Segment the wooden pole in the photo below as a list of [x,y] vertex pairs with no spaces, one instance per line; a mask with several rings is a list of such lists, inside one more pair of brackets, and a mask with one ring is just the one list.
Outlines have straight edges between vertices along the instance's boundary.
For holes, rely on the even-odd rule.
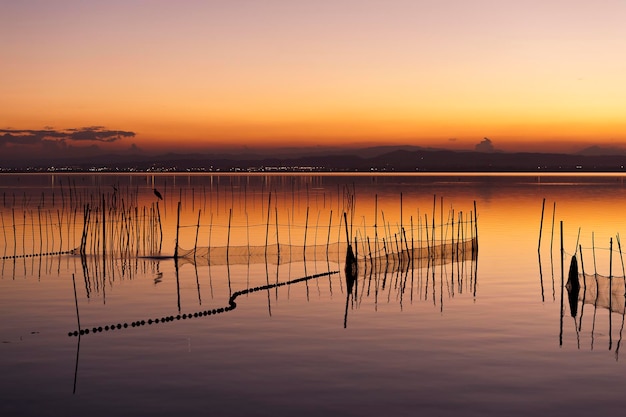
[[[403,194],[401,191],[400,196],[400,230],[403,230]],[[401,234],[400,239],[401,239],[400,246],[402,246],[402,236]]]
[[[227,265],[229,262],[229,252],[230,240],[231,228],[232,212],[232,208],[230,208],[229,211],[229,218],[228,227],[227,242],[226,255],[226,259]],[[267,250],[267,244],[266,246],[266,252]]]
[[584,263],[582,251],[582,245],[579,246],[579,251],[581,262],[581,269],[583,277],[583,283],[585,294],[586,292],[586,275],[584,267]]
[[445,255],[444,234],[444,219],[443,215],[444,209],[444,200],[443,196],[441,196],[440,201],[440,244],[441,248],[440,249],[441,258],[443,259]]
[[303,250],[306,255],[306,246],[307,238],[308,226],[309,210],[309,206],[307,206],[306,217],[305,226],[304,239],[304,243]]
[[17,250],[16,229],[15,214],[15,210],[16,209],[12,208],[12,221],[14,240],[14,258],[17,254]]
[[609,350],[611,350],[612,346],[612,297],[612,269],[613,247],[613,239],[611,236],[610,240],[609,267],[609,322]]
[[[279,261],[280,259],[280,251],[279,234],[278,215],[278,209],[276,205],[275,210],[275,217],[276,231],[276,235],[277,255]],[[277,262],[280,263],[280,262],[281,261]]]
[[543,198],[542,208],[541,217],[539,234],[538,243],[538,253],[540,250],[542,234],[542,230],[544,217],[545,205],[546,200],[547,199]]
[[616,237],[616,239],[618,244],[618,248],[620,255],[622,270],[623,277],[626,281],[626,272],[623,257],[620,238],[618,233]]
[[81,328],[79,312],[78,304],[76,287],[75,278],[74,274],[72,274],[73,286],[75,300],[75,304],[77,317],[77,321],[79,334],[80,334]]
[[474,236],[475,242],[474,244],[474,240],[472,246],[473,248],[475,244],[475,252],[476,254],[478,250],[478,232],[477,213],[477,207],[475,199],[473,203],[474,205]]
[[201,213],[201,209],[199,209],[197,224],[196,234],[194,246],[194,261],[196,257],[197,245],[199,232],[200,222]]
[[349,247],[351,244],[351,240],[349,234],[347,218],[347,214],[344,210],[344,221],[345,225],[346,241]]
[[267,215],[266,230],[265,249],[265,257],[267,257],[267,250],[268,242],[270,217],[271,201],[271,190],[269,193],[268,202]]
[[412,214],[410,218],[411,232],[411,259],[414,263],[414,236],[413,217]]
[[554,202],[553,207],[552,225],[551,232],[550,252],[552,257],[553,246],[554,234],[555,218],[556,206],[556,202]]
[[563,329],[563,323],[564,289],[564,254],[563,231],[563,220],[560,223],[560,249],[561,259],[560,263],[561,269],[561,288],[560,295],[561,293],[560,300],[560,332],[559,339],[560,345],[562,345]]
[[106,207],[105,196],[103,193],[102,198],[102,236],[103,234],[102,241],[102,253],[104,259],[106,252]]
[[595,250],[595,239],[594,232],[592,232],[592,250],[594,265],[594,274],[597,275],[597,268]]
[[174,260],[178,259],[179,238],[180,218],[181,205],[181,201],[179,200],[177,208],[177,221],[176,232],[175,243]]
[[432,241],[431,245],[433,249],[432,253],[433,259],[435,255],[435,227],[436,207],[436,195],[434,195],[433,198],[433,205],[432,222],[432,226],[431,237]]
[[210,266],[210,262],[211,256],[210,258],[211,248],[212,250],[211,245],[212,230],[213,222],[213,213],[211,213],[209,230],[208,245],[208,255],[207,253],[208,261],[208,262]]
[[158,201],[156,202],[157,218],[159,229],[159,253],[161,252],[163,237],[163,232],[161,219],[159,206],[159,202]]
[[327,242],[326,249],[326,256],[328,260],[329,245],[330,241],[331,230],[332,218],[332,210],[331,208],[330,212],[328,230]]

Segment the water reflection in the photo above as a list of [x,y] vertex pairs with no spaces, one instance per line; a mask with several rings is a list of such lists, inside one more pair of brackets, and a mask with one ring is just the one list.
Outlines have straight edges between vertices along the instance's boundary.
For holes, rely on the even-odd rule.
[[[613,317],[616,313],[620,318],[617,346],[615,348],[615,359],[619,360],[619,349],[621,345],[626,313],[626,276],[613,276],[612,271],[613,245],[608,248],[609,254],[609,275],[601,275],[596,272],[592,273],[585,272],[582,251],[582,247],[571,258],[567,275],[567,282],[561,287],[567,291],[567,298],[569,314],[573,321],[576,338],[577,349],[581,349],[581,339],[584,335],[583,321],[589,334],[589,345],[591,350],[595,348],[598,334],[608,336],[607,346],[608,350],[612,350],[614,346],[613,333],[614,335]],[[565,310],[563,294],[561,300],[560,331],[559,342],[562,347],[564,341],[564,318]],[[593,312],[589,319],[585,313],[588,307],[593,307]],[[579,266],[578,256],[581,260],[582,271]],[[597,321],[601,319],[607,319],[603,324]],[[598,326],[602,326],[602,330],[598,331]],[[593,251],[600,249],[593,246]],[[596,268],[594,255],[594,270]]]
[[[358,259],[350,244],[346,251],[344,267],[344,279],[346,291],[346,302],[343,327],[347,326],[348,305],[355,308],[363,302],[363,297],[374,296],[374,305],[378,306],[379,296],[387,290],[387,302],[391,302],[394,290],[396,294],[395,298],[401,307],[407,294],[412,302],[415,295],[419,294],[420,299],[427,300],[431,295],[434,306],[438,302],[442,312],[446,288],[448,297],[454,297],[455,292],[462,293],[467,285],[474,298],[476,293],[477,253],[467,259],[451,251],[449,258],[430,258],[422,264],[420,259],[415,265],[408,261],[395,263],[396,256],[382,265],[375,265],[374,260]],[[116,282],[121,286],[125,280],[133,280],[138,275],[142,276],[151,275],[154,285],[162,283],[165,276],[161,269],[161,262],[169,262],[173,263],[178,314],[159,317],[149,317],[128,322],[109,323],[70,332],[70,336],[111,331],[201,317],[232,311],[236,307],[235,298],[245,294],[268,290],[304,282],[333,275],[339,272],[330,270],[331,261],[327,259],[328,271],[317,273],[294,279],[290,277],[284,281],[279,281],[279,265],[276,265],[276,282],[270,283],[269,264],[256,264],[255,271],[264,266],[266,281],[265,285],[253,286],[233,292],[230,273],[226,273],[226,282],[221,283],[223,293],[227,286],[229,296],[227,305],[217,308],[207,309],[181,314],[181,285],[180,272],[181,262],[186,262],[184,258],[155,259],[147,258],[130,260],[107,258],[81,256],[65,259],[74,264],[80,259],[84,281],[84,290],[86,300],[98,295],[106,305],[107,286],[112,288]],[[211,274],[211,270],[217,266],[201,266],[187,261],[193,268],[197,292],[197,305],[202,306],[200,275]],[[359,298],[359,275],[362,280],[362,294]],[[332,281],[329,280],[329,291],[332,296]],[[199,273],[200,268],[207,268],[207,273]],[[268,313],[271,317],[271,309],[268,302]],[[208,281],[213,288],[213,279]],[[418,283],[414,282],[417,273]],[[303,266],[306,274],[306,262]],[[107,277],[105,270],[110,271]],[[228,264],[227,271],[231,271]],[[439,291],[439,298],[435,297]],[[76,301],[78,311],[78,297]]]

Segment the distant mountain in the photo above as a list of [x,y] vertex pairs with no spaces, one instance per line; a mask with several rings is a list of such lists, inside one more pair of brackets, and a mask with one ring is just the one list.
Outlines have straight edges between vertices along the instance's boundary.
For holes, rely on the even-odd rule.
[[617,155],[626,155],[626,149],[618,147],[603,147],[595,145],[583,149],[575,154],[578,155],[597,156],[612,155],[610,156]]

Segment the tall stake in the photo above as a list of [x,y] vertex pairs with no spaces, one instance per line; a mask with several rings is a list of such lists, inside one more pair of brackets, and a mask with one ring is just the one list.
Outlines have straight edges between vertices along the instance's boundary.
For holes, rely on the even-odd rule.
[[163,236],[163,233],[161,219],[159,206],[159,202],[157,200],[156,205],[157,215],[157,219],[159,227],[159,253],[161,252]]
[[265,249],[265,257],[267,257],[267,251],[269,235],[270,212],[271,206],[271,190],[269,193],[268,202],[267,215],[266,230]]
[[544,197],[543,199],[540,226],[538,242],[538,252],[540,251],[541,239],[542,235],[542,231],[544,215],[545,205],[546,200]]
[[564,311],[563,313],[564,293],[564,254],[563,231],[563,221],[560,221],[560,248],[561,260],[560,264],[561,268],[561,290],[560,295],[561,293],[560,302],[560,334],[559,339],[560,345],[562,345],[563,329],[563,317]]
[[477,214],[477,209],[476,202],[475,199],[473,203],[474,205],[474,235],[475,243],[473,241],[472,245],[473,249],[475,244],[475,250],[476,254],[477,253],[478,249],[478,233]]
[[72,275],[73,285],[75,301],[76,311],[77,316],[78,330],[80,334],[81,329],[79,313],[77,295],[75,280],[75,277],[73,273]]
[[181,205],[181,201],[178,202],[177,213],[177,220],[176,233],[175,244],[174,259],[177,260],[178,258],[179,238],[180,217]]
[[199,209],[197,224],[196,234],[194,246],[194,261],[196,257],[197,246],[199,231],[200,223],[201,209]]
[[275,210],[275,216],[276,230],[276,234],[277,254],[279,261],[280,259],[280,253],[279,234],[278,215],[278,209],[276,205]]
[[[403,230],[403,195],[401,191],[400,196],[400,230]],[[402,246],[402,236],[401,234],[400,239],[401,239],[400,246]]]
[[553,207],[552,225],[551,232],[550,252],[552,257],[553,246],[554,234],[555,218],[556,206],[556,202],[554,202]]
[[330,212],[328,229],[328,233],[326,249],[326,256],[328,260],[329,245],[330,241],[331,228],[332,220],[332,210],[331,208]]
[[303,248],[304,253],[306,256],[306,246],[308,227],[309,210],[309,206],[307,206],[306,216],[305,227],[304,239]]
[[102,198],[102,236],[103,234],[102,241],[102,246],[103,244],[102,250],[103,258],[104,258],[106,251],[106,209],[105,196],[103,193]]
[[609,333],[609,350],[611,350],[612,346],[612,288],[612,268],[613,246],[613,239],[611,236],[610,241],[609,274]]
[[227,240],[226,257],[227,265],[229,261],[229,256],[230,236],[231,228],[232,212],[232,208],[230,208],[229,211],[229,216],[228,229]]
[[620,254],[621,263],[622,267],[622,271],[624,280],[626,280],[626,273],[623,256],[621,245],[620,237],[619,236],[619,232],[616,236],[616,238],[618,245],[618,250]]
[[348,226],[347,215],[345,211],[344,214],[344,218],[346,237],[346,241],[349,247],[351,244],[351,240],[349,235]]

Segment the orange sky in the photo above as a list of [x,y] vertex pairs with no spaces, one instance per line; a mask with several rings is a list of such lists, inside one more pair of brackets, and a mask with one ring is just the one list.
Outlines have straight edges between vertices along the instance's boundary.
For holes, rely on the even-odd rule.
[[226,144],[232,146],[293,145],[406,144],[472,149],[486,135],[502,150],[572,150],[594,144],[626,147],[625,97],[626,51],[626,2],[607,0],[600,3],[578,0],[487,1],[435,0],[240,1],[115,1],[88,3],[75,0],[45,1],[5,2],[0,8],[0,92],[0,129],[65,129],[95,126],[133,132],[137,135],[100,146],[187,148]]

